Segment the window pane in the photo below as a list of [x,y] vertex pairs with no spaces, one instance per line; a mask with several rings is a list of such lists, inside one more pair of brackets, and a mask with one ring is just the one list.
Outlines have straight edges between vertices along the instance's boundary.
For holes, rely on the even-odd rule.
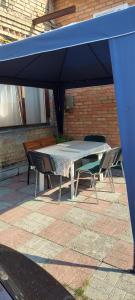
[[0,127],[7,126],[21,125],[21,118],[20,114],[19,103],[17,95],[17,87],[15,86],[6,85],[0,84]]
[[26,118],[26,122],[27,124],[42,123],[46,122],[46,116],[45,105],[44,90],[42,89],[27,87],[25,87],[25,100]]

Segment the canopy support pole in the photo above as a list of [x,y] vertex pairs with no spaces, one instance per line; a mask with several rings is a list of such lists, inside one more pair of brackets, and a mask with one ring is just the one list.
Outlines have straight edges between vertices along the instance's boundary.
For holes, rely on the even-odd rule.
[[124,167],[124,170],[127,188],[128,200],[129,208],[133,238],[133,268],[132,272],[135,272],[135,34],[131,34],[126,36],[122,36],[119,38],[114,38],[109,41],[111,57],[116,96],[120,134]]
[[63,131],[64,119],[64,109],[65,93],[65,89],[62,87],[58,87],[54,89],[53,88],[54,100],[55,106],[56,118],[57,124],[58,134],[63,135]]

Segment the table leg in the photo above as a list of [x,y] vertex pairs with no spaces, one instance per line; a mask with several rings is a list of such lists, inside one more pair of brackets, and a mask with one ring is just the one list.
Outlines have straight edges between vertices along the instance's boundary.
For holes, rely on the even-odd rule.
[[[99,153],[98,156],[98,160],[102,160],[101,159],[103,155],[103,153]],[[103,181],[103,174],[100,174],[99,177],[99,181]]]
[[44,174],[40,173],[39,174],[39,191],[44,191]]
[[71,199],[74,199],[74,161],[71,165]]

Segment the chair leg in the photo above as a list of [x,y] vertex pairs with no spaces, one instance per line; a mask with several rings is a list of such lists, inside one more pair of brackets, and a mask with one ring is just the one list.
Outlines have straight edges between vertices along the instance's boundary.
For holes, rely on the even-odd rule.
[[108,170],[106,170],[104,176],[104,178],[106,178],[108,173]]
[[27,184],[29,185],[30,172],[30,164],[28,164],[28,168],[27,179]]
[[98,205],[98,198],[96,186],[96,182],[95,175],[92,176],[92,181],[95,192],[96,196],[97,203]]
[[61,194],[62,180],[62,176],[60,174],[60,179],[59,192],[59,196],[58,201],[61,201]]
[[48,175],[49,182],[50,188],[54,187],[52,186],[51,177],[52,176]]
[[78,186],[80,174],[80,172],[78,170],[77,179],[75,193],[75,198],[77,196]]
[[109,170],[107,168],[106,172],[107,176],[108,176],[110,185],[111,187],[111,192],[112,190],[112,183]]
[[35,199],[37,195],[37,191],[38,179],[38,171],[36,169],[36,176],[35,189]]
[[48,189],[51,188],[52,188],[51,178],[50,175],[47,175],[47,185]]
[[110,180],[110,182],[113,194],[115,192],[115,188],[113,179],[111,169],[109,169],[108,172]]
[[123,166],[123,162],[121,160],[121,164],[122,174],[125,179],[124,167]]

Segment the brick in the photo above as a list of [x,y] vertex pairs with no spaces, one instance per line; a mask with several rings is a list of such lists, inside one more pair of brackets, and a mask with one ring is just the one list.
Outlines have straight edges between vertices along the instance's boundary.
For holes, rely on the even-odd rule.
[[2,142],[2,147],[0,147],[0,165],[1,163],[3,167],[8,165],[22,161],[26,159],[23,147],[23,142],[27,140],[31,140],[38,139],[40,135],[40,137],[44,137],[48,135],[52,135],[52,129],[39,127],[40,128],[22,129],[24,128],[18,129],[13,129],[8,132],[8,134],[0,134],[0,138]]

